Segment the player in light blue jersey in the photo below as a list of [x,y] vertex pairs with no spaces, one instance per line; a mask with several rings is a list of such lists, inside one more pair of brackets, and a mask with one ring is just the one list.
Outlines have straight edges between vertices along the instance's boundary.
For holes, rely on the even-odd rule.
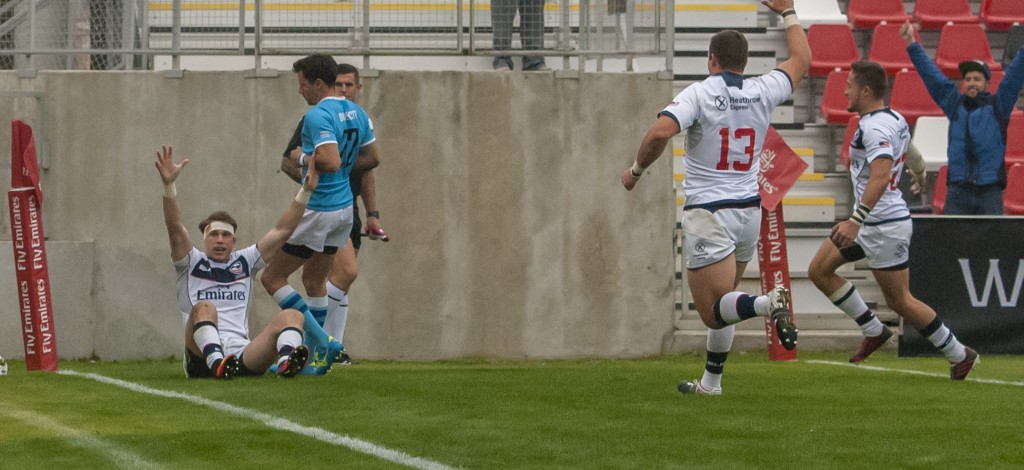
[[913,226],[910,213],[897,187],[910,141],[909,127],[903,116],[885,106],[888,84],[885,70],[877,63],[864,61],[853,64],[845,92],[849,102],[849,111],[859,113],[861,119],[850,145],[851,171],[855,200],[855,210],[850,218],[834,225],[830,239],[824,241],[810,263],[808,274],[815,286],[837,306],[860,325],[865,336],[858,351],[850,358],[850,362],[861,362],[890,339],[893,335],[868,308],[853,284],[837,274],[836,270],[844,264],[866,259],[889,307],[904,319],[905,325],[916,328],[950,360],[950,377],[954,380],[964,380],[979,358],[977,353],[959,342],[955,336],[943,323],[932,308],[914,297],[909,290],[909,251]]
[[[310,347],[312,356],[310,365],[318,374],[326,372],[342,348],[341,343],[328,338],[310,311],[327,312],[326,282],[336,251],[347,243],[352,225],[353,213],[349,174],[354,165],[366,170],[376,167],[380,160],[368,115],[356,103],[334,96],[333,86],[336,79],[337,64],[330,56],[315,54],[295,62],[293,69],[297,74],[299,92],[309,105],[315,105],[305,114],[302,132],[302,151],[296,162],[305,171],[310,159],[320,173],[320,181],[310,200],[302,220],[292,236],[275,256],[262,277],[263,285],[282,308],[295,308],[306,315],[306,345]],[[302,266],[305,278],[310,280],[306,291],[308,303],[288,283],[287,278]]]

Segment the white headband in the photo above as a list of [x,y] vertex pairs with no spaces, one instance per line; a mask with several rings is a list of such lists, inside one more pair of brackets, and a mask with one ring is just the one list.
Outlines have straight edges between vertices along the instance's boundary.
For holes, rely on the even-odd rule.
[[224,231],[234,236],[234,231],[233,227],[229,224],[224,222],[218,221],[211,221],[207,226],[204,232],[204,237],[209,235],[210,232],[214,230],[219,230]]

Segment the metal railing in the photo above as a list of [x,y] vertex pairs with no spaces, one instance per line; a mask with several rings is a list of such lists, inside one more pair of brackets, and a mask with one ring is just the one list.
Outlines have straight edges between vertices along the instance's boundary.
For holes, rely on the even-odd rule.
[[[493,46],[492,10],[508,0],[408,0],[401,2],[378,0],[248,0],[212,2],[192,0],[0,0],[0,67],[22,69],[59,68],[76,69],[151,69],[154,56],[170,56],[176,69],[182,56],[252,56],[257,70],[264,56],[303,55],[315,52],[368,58],[374,55],[449,55],[466,56],[527,55],[539,52],[517,49],[498,51]],[[674,0],[549,0],[542,4],[543,40],[540,55],[563,59],[567,69],[571,58],[578,58],[577,67],[582,71],[588,59],[623,58],[630,62],[638,57],[664,59],[664,70],[672,69]],[[527,29],[519,27],[517,38]]]

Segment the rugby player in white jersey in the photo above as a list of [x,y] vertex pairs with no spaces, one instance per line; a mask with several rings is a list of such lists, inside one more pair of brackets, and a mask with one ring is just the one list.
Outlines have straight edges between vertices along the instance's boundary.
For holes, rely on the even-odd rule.
[[863,61],[853,64],[845,91],[849,103],[848,110],[860,114],[861,120],[850,144],[851,172],[855,199],[853,216],[833,226],[830,239],[824,241],[809,265],[809,276],[819,290],[860,325],[865,336],[858,351],[850,358],[850,362],[860,362],[884,344],[893,335],[868,308],[853,284],[835,273],[845,263],[866,259],[889,307],[945,354],[950,363],[950,378],[963,381],[978,360],[978,354],[958,341],[955,336],[942,322],[932,308],[915,298],[909,291],[909,252],[912,229],[910,213],[900,191],[897,187],[911,139],[909,127],[903,116],[885,106],[888,84],[885,70],[878,63]]
[[185,325],[185,371],[187,377],[229,379],[235,376],[260,376],[276,362],[278,376],[292,377],[306,365],[309,350],[303,344],[303,314],[293,309],[280,311],[256,337],[250,337],[248,323],[254,277],[259,270],[266,266],[264,255],[273,253],[280,248],[291,235],[301,219],[311,194],[318,184],[318,172],[311,169],[302,187],[275,225],[255,244],[235,251],[237,223],[226,211],[216,211],[198,225],[203,237],[203,251],[196,249],[187,229],[181,222],[181,210],[177,199],[175,182],[189,159],[174,163],[172,147],[164,146],[157,153],[156,166],[164,185],[163,212],[171,249],[171,257],[177,273],[178,301]]
[[771,72],[755,78],[742,77],[749,55],[747,41],[741,33],[731,30],[722,31],[711,39],[708,57],[709,78],[685,88],[660,114],[643,139],[632,167],[625,170],[620,180],[628,191],[635,186],[646,168],[660,157],[673,136],[687,129],[684,192],[685,199],[683,226],[687,253],[687,277],[694,303],[703,322],[708,327],[707,358],[704,374],[700,380],[681,382],[677,388],[684,394],[720,395],[723,368],[735,334],[735,323],[758,316],[772,318],[781,344],[790,350],[796,347],[797,331],[789,316],[789,290],[779,285],[766,295],[753,296],[736,290],[746,265],[754,256],[759,234],[760,218],[760,199],[758,192],[759,157],[774,108],[788,98],[809,69],[811,56],[807,38],[793,8],[793,0],[764,0],[763,4],[783,18],[790,57]]

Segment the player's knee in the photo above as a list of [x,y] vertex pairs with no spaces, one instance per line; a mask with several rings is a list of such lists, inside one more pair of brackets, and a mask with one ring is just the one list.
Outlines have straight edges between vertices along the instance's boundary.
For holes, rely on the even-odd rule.
[[287,327],[292,326],[290,327],[302,328],[304,324],[304,317],[303,313],[295,309],[285,309],[278,314],[278,318],[281,324],[281,328]]
[[217,313],[216,308],[212,302],[204,300],[205,301],[200,301],[194,305],[190,313],[194,321],[207,321],[216,319]]

